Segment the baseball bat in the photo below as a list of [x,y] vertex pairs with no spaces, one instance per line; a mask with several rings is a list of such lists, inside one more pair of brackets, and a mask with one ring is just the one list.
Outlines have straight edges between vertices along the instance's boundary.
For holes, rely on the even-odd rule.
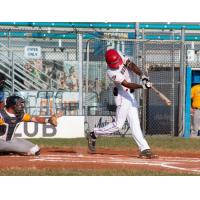
[[172,103],[171,100],[169,100],[166,96],[153,86],[151,88],[159,97],[167,106],[171,106]]

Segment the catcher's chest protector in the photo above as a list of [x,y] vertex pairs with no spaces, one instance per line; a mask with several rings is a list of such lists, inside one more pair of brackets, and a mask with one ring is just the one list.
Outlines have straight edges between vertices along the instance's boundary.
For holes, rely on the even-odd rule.
[[12,139],[14,132],[17,127],[22,120],[23,117],[11,117],[6,113],[4,109],[1,109],[0,111],[0,115],[2,119],[4,122],[5,123],[0,126],[0,138],[5,139],[3,140],[10,141]]

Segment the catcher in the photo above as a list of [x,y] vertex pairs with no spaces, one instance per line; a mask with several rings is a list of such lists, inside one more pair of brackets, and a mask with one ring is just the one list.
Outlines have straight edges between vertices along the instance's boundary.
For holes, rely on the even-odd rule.
[[25,100],[23,98],[14,95],[7,98],[5,108],[1,109],[0,110],[0,152],[1,154],[5,154],[14,153],[22,155],[40,155],[40,150],[39,146],[32,143],[26,140],[19,138],[17,138],[13,135],[15,135],[15,131],[20,122],[33,122],[45,124],[45,123],[49,123],[55,126],[57,126],[57,117],[54,115],[49,118],[48,119],[43,117],[37,116],[31,116],[30,114],[24,113],[25,104]]

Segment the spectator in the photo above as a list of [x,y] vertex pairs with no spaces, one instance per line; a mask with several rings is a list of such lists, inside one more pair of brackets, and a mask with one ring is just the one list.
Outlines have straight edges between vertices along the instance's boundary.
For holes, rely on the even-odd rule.
[[75,70],[75,68],[73,65],[69,70],[69,75],[67,79],[67,84],[70,90],[73,91],[78,91],[78,78],[77,74]]
[[191,95],[192,105],[191,111],[193,115],[193,126],[195,135],[199,135],[200,137],[200,84],[194,84],[192,87],[191,91]]
[[88,83],[88,91],[90,92],[94,92],[95,91],[94,82],[91,80],[89,80]]
[[65,79],[65,75],[61,73],[60,76],[59,82],[59,86],[58,89],[61,90],[66,90],[67,88]]
[[40,72],[33,68],[32,67],[32,71],[31,72],[34,77],[34,78],[39,79],[40,79]]
[[96,78],[94,83],[96,94],[97,92],[98,100],[100,98],[101,90],[101,83],[98,78]]
[[[40,72],[32,65],[35,63],[33,63],[29,61],[29,62],[26,63],[25,68],[25,69],[29,71],[33,79],[39,80],[41,79],[40,74]],[[31,81],[33,80],[29,80],[29,82],[27,81],[26,80],[24,84],[29,88],[27,89],[34,89],[34,85],[35,83],[33,82]],[[31,82],[32,82],[32,84],[30,84]]]

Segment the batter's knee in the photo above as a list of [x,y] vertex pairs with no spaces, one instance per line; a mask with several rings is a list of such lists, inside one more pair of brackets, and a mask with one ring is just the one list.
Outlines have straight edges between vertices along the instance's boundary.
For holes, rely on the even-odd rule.
[[33,155],[37,156],[40,155],[40,149],[38,145],[36,145],[30,149],[28,153],[28,155]]

